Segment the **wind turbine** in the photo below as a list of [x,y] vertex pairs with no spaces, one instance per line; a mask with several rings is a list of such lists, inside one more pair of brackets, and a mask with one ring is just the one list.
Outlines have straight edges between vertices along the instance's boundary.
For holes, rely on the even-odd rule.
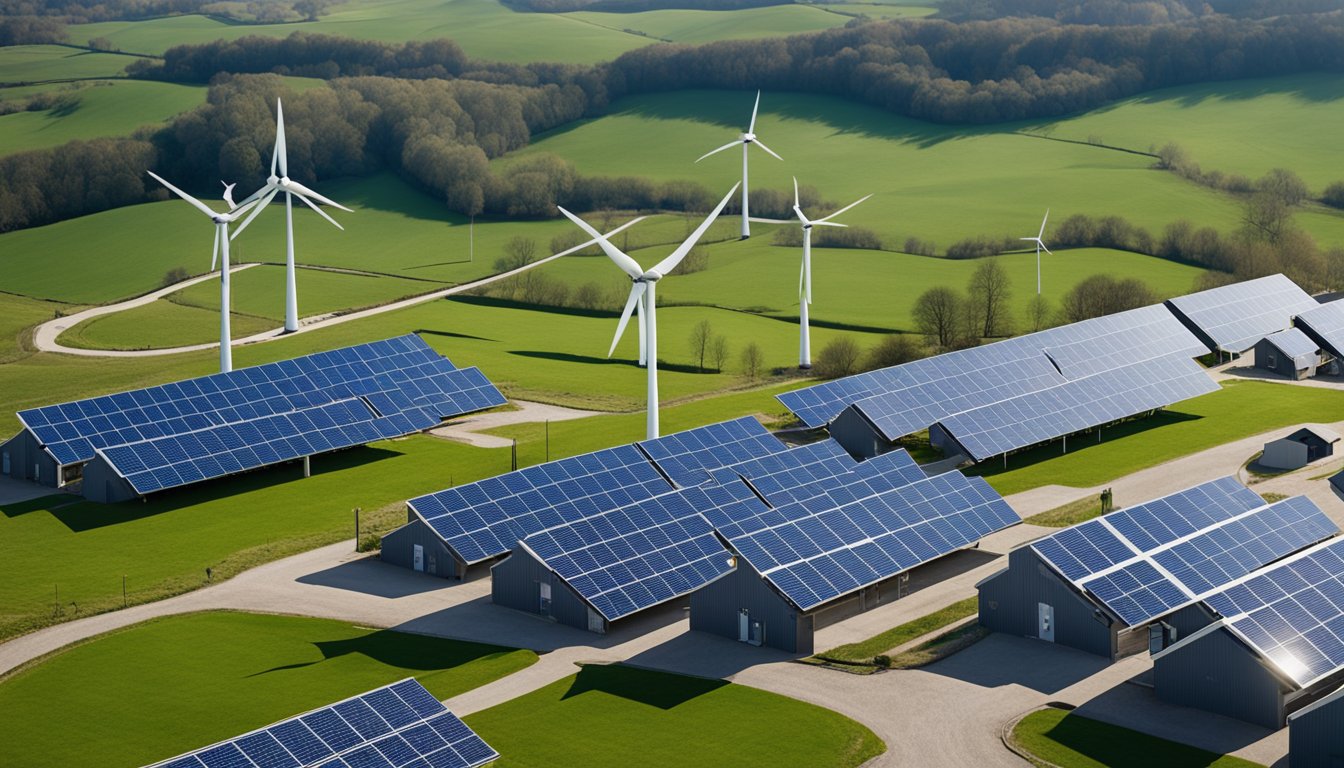
[[742,148],[742,180],[740,185],[742,192],[741,217],[741,238],[746,239],[750,237],[749,215],[748,148],[753,144],[777,159],[782,160],[780,156],[770,149],[760,141],[754,132],[761,93],[758,91],[750,122],[746,131],[735,140],[703,155],[694,162],[698,163],[706,158],[740,144]]
[[659,406],[657,380],[657,351],[655,286],[659,280],[674,269],[691,250],[727,204],[740,185],[735,185],[690,236],[669,255],[650,269],[645,270],[632,258],[617,248],[602,234],[578,217],[561,207],[560,211],[593,238],[612,261],[632,279],[632,288],[620,319],[608,356],[612,355],[637,305],[640,309],[647,357],[647,440],[659,437]]
[[[221,306],[220,337],[220,367],[222,374],[232,370],[231,355],[229,249],[230,240],[229,225],[240,218],[258,203],[254,201],[231,207],[227,213],[218,213],[151,171],[147,172],[172,192],[211,218],[216,227],[211,266],[212,272],[222,252],[220,300]],[[225,200],[231,198],[231,185],[226,185]]]
[[1038,297],[1041,293],[1040,254],[1042,250],[1051,255],[1054,255],[1045,245],[1042,239],[1049,213],[1049,209],[1047,209],[1037,236],[1019,238],[1019,240],[1033,242],[1036,244],[1036,263],[1037,291]]
[[292,211],[293,198],[297,197],[337,228],[343,230],[342,226],[314,204],[313,200],[347,212],[351,210],[288,178],[287,173],[287,152],[282,105],[277,98],[277,124],[270,176],[263,187],[243,201],[243,205],[260,200],[254,211],[233,234],[235,238],[281,192],[285,193],[286,215],[286,302],[285,333],[298,331],[298,319],[294,238]]
[[[811,235],[813,226],[848,227],[830,220],[857,206],[872,196],[868,195],[846,206],[823,218],[813,220],[808,218],[801,209],[797,178],[793,177],[795,196],[793,210],[802,227],[803,233],[803,249],[799,289],[800,315],[800,368],[807,369],[811,367],[810,352],[809,306],[812,301],[811,258]],[[784,224],[789,222],[785,220],[754,218],[756,222]]]

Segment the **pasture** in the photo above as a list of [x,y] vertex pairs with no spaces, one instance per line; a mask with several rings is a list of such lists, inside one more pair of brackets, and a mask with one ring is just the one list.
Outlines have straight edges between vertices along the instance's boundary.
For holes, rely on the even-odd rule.
[[80,765],[139,766],[204,746],[408,677],[415,677],[435,696],[446,699],[522,669],[538,660],[534,652],[368,628],[324,619],[226,612],[211,612],[175,616],[138,624],[65,649],[0,681],[0,705],[8,715],[0,725],[9,764],[28,766]]
[[0,116],[0,155],[58,146],[70,141],[130,135],[138,127],[160,125],[178,114],[205,103],[206,87],[128,80],[124,81],[104,81],[70,90],[60,90],[65,102],[50,110],[21,112]]
[[139,57],[118,54],[94,52],[66,46],[52,45],[20,45],[0,48],[0,83],[40,83],[48,81],[90,79],[124,76],[124,68]]
[[[577,674],[463,719],[502,755],[497,768],[529,768],[552,767],[617,768],[632,765],[665,768],[692,765],[772,766],[789,765],[834,768],[857,766],[884,752],[886,747],[868,728],[835,712],[772,693],[719,680],[707,680],[619,666],[584,665]],[[576,738],[576,734],[601,734],[595,737]]]

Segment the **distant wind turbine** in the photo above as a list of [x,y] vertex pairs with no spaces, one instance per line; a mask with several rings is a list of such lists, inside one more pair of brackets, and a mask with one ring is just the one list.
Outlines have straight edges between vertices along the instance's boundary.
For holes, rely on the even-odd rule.
[[243,201],[243,205],[260,200],[252,214],[232,233],[235,238],[265,209],[280,191],[285,193],[286,215],[286,300],[285,333],[298,331],[298,318],[292,200],[297,197],[337,228],[343,230],[342,226],[312,201],[332,206],[347,212],[351,210],[288,178],[287,171],[287,151],[282,104],[277,98],[277,127],[271,167],[271,174],[265,185]]
[[742,193],[741,214],[741,239],[750,238],[749,211],[748,150],[752,143],[777,159],[782,160],[780,156],[770,149],[760,141],[754,132],[760,100],[761,92],[758,90],[750,122],[746,131],[733,141],[709,152],[697,159],[697,163],[706,158],[740,144],[742,148],[742,180],[740,185]]
[[[244,215],[257,201],[248,202],[233,207],[226,213],[218,213],[149,170],[151,176],[175,194],[209,217],[216,227],[211,266],[212,272],[222,252],[220,300],[221,310],[220,333],[220,369],[223,374],[232,370],[230,316],[231,305],[229,268],[230,264],[230,246],[229,225]],[[232,197],[231,192],[232,185],[226,185],[225,198],[226,202]]]
[[[846,227],[848,225],[832,222],[832,219],[864,202],[873,195],[868,195],[846,206],[823,218],[811,220],[801,210],[797,178],[793,178],[795,194],[793,210],[803,229],[803,250],[799,289],[800,315],[800,368],[807,369],[811,367],[810,352],[809,306],[812,301],[811,256],[811,233],[814,226]],[[785,224],[790,222],[783,220],[752,218],[756,222]]]
[[648,270],[643,270],[634,259],[617,248],[602,234],[578,217],[561,207],[560,211],[593,238],[612,261],[632,279],[632,288],[620,319],[608,356],[612,355],[636,307],[640,308],[646,348],[647,364],[647,440],[659,437],[659,405],[657,381],[657,351],[655,286],[658,281],[674,269],[691,250],[727,204],[740,185],[735,184],[716,207],[688,238],[667,257]]
[[1049,213],[1049,209],[1047,209],[1037,236],[1018,238],[1023,241],[1034,242],[1036,246],[1036,263],[1037,291],[1038,297],[1041,293],[1041,285],[1040,254],[1042,250],[1051,255],[1054,255],[1045,245],[1042,239],[1048,218]]

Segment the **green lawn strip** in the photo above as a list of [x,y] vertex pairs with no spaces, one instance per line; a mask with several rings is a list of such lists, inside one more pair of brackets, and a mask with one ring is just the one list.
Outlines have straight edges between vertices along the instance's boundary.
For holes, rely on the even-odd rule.
[[[1062,453],[1059,441],[1009,456],[1007,471],[998,459],[989,460],[968,471],[982,475],[1004,496],[1051,483],[1086,489],[1155,465],[1259,433],[1307,420],[1328,423],[1344,419],[1344,393],[1322,388],[1249,381],[1224,382],[1220,391],[1179,403],[1156,415],[1104,428],[1101,443],[1092,435],[1078,435],[1069,439],[1069,453]],[[1124,505],[1130,501],[1117,498],[1116,505]]]
[[885,746],[867,727],[830,710],[742,685],[618,666],[585,665],[578,674],[465,718],[466,723],[502,754],[497,768],[625,768],[632,765],[663,768],[697,765],[769,766],[790,765],[829,768],[857,766],[885,751]]
[[1225,756],[1092,719],[1067,711],[1052,708],[1030,713],[1015,725],[1010,737],[1018,747],[1046,763],[1065,768],[1260,768],[1258,764],[1240,758]]
[[1289,498],[1286,494],[1269,492],[1259,494],[1264,501],[1268,504],[1271,504]]
[[876,656],[885,655],[890,651],[915,639],[960,620],[976,614],[978,607],[978,597],[964,599],[944,608],[890,629],[863,641],[838,646],[816,655],[819,659],[848,663],[872,664]]
[[1102,514],[1100,500],[1092,497],[1086,497],[1023,519],[1024,523],[1042,526],[1063,528],[1086,521]]
[[58,651],[0,681],[0,742],[4,742],[7,763],[17,766],[78,765],[137,766],[198,748],[407,677],[417,678],[437,697],[446,699],[522,669],[538,660],[534,652],[357,626],[333,620],[230,612],[208,612],[161,618],[102,635]]
[[928,665],[952,655],[989,636],[991,631],[973,622],[950,630],[909,650],[893,655],[889,667],[893,669],[914,669]]

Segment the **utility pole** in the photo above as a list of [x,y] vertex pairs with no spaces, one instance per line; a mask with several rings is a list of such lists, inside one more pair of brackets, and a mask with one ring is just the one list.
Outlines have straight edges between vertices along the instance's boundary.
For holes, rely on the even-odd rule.
[[360,523],[359,519],[360,515],[360,508],[356,507],[353,511],[354,513],[355,535],[355,551],[358,552],[359,548]]

